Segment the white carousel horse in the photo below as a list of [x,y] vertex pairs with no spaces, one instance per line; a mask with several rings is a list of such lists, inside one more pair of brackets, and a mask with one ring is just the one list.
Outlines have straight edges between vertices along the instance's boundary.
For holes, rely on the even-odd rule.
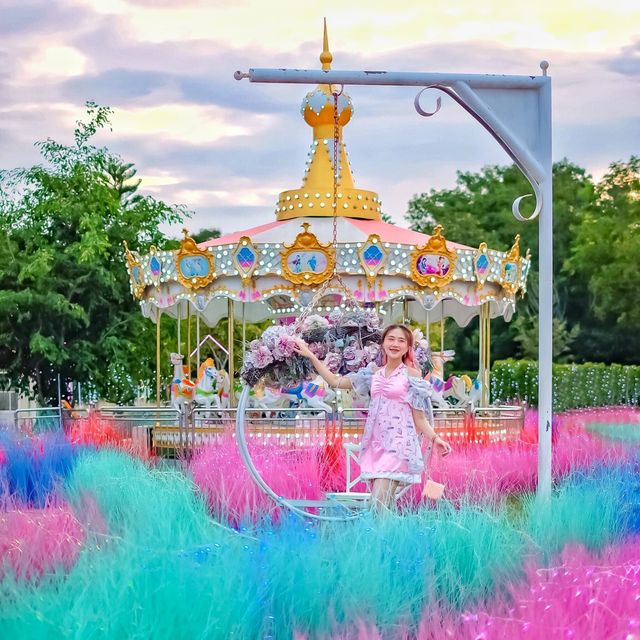
[[218,387],[220,380],[219,373],[214,363],[212,358],[207,358],[200,366],[194,397],[196,404],[203,405],[206,409],[205,417],[208,418],[212,408],[219,409],[221,405],[220,397],[218,394]]
[[231,384],[230,377],[227,371],[223,369],[217,371],[218,390],[217,390],[221,409],[228,409],[230,405],[230,394]]
[[183,355],[174,352],[170,354],[170,361],[174,368],[171,389],[171,404],[177,411],[182,412],[194,399],[196,385],[188,378],[189,372],[187,367],[183,366]]
[[455,354],[455,350],[443,350],[445,351],[432,352],[431,355],[432,368],[431,375],[444,381],[444,365],[454,359]]
[[481,394],[480,383],[478,379],[472,381],[467,375],[459,376],[450,376],[445,382],[443,378],[444,365],[455,357],[455,350],[447,350],[445,351],[435,352],[431,354],[433,370],[427,378],[432,382],[434,391],[432,398],[435,406],[446,408],[453,406],[461,408],[469,408],[473,411],[479,402]]
[[266,386],[257,386],[249,399],[249,407],[269,411],[282,408],[288,403],[294,403],[300,405],[305,405],[311,409],[332,413],[333,409],[329,403],[335,398],[335,394],[326,384],[319,375],[312,381],[304,381],[293,387],[287,388],[283,387],[277,388]]
[[293,397],[300,403],[304,402],[309,408],[326,412],[330,414],[333,412],[333,408],[328,404],[335,398],[335,394],[320,376],[317,376],[312,382],[304,381],[295,387],[291,388],[281,388],[280,393],[286,396]]

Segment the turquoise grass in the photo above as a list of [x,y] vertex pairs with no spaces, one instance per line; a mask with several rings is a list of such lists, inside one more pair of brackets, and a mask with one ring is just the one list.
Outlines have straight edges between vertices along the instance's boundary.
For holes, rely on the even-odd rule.
[[[556,489],[550,502],[544,505],[525,495],[519,510],[500,499],[471,502],[470,498],[402,515],[367,516],[350,523],[318,524],[285,515],[278,523],[263,522],[237,533],[210,518],[203,498],[189,478],[176,470],[154,470],[122,453],[103,451],[81,454],[64,488],[65,495],[89,530],[79,560],[68,574],[58,573],[32,584],[5,579],[0,600],[0,638],[143,639],[292,637],[295,631],[327,636],[359,619],[378,626],[384,638],[400,625],[415,628],[426,607],[451,615],[490,601],[523,577],[525,562],[533,556],[542,561],[569,543],[580,542],[593,549],[624,538],[638,506],[633,463],[571,475]],[[89,516],[92,498],[104,521]]]

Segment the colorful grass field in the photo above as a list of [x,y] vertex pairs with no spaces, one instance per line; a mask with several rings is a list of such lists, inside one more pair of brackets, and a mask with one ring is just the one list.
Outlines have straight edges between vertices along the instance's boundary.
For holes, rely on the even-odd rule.
[[[432,460],[432,476],[446,485],[444,501],[426,504],[413,492],[396,514],[366,515],[351,522],[319,523],[282,512],[253,485],[231,438],[201,451],[187,466],[145,460],[86,438],[74,443],[54,435],[25,441],[6,435],[0,440],[0,638],[360,638],[640,638],[640,485],[638,448],[639,413],[631,408],[566,413],[556,418],[554,445],[554,492],[548,503],[534,499],[536,463],[535,415],[529,415],[521,443],[506,445],[466,446],[446,460]],[[322,452],[311,447],[293,454],[279,447],[261,447],[253,452],[257,465],[281,495],[319,497],[327,480],[322,465]]]

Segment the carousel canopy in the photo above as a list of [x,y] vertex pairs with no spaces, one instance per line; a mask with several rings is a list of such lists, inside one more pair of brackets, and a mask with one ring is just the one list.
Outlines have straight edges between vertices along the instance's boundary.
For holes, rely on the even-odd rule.
[[[342,132],[355,111],[350,96],[328,85],[320,85],[306,95],[300,108],[304,120],[314,131],[301,188],[281,192],[276,205],[274,222],[239,231],[197,245],[186,232],[179,251],[163,251],[152,247],[146,256],[125,248],[133,296],[140,300],[143,314],[155,320],[159,311],[175,317],[186,317],[188,306],[211,327],[228,314],[228,299],[241,303],[233,306],[236,318],[252,322],[296,316],[311,302],[318,288],[333,277],[334,268],[356,299],[394,316],[394,304],[409,301],[402,311],[418,323],[450,316],[463,327],[487,304],[490,317],[512,318],[517,292],[524,294],[530,259],[520,255],[519,235],[508,252],[489,249],[485,243],[473,248],[446,240],[439,225],[431,236],[381,221],[381,201],[376,193],[355,187]],[[343,303],[344,291],[338,283],[329,282],[317,311],[328,311]],[[324,50],[320,58],[324,69],[330,69],[331,59],[325,30]],[[334,184],[334,158],[338,165]]]

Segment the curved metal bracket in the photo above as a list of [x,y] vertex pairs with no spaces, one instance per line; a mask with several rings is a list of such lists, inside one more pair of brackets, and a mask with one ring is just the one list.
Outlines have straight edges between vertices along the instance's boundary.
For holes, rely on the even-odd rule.
[[426,112],[420,106],[420,98],[426,90],[433,89],[443,92],[455,101],[488,131],[513,161],[530,183],[534,193],[536,203],[534,210],[530,216],[524,216],[520,211],[520,205],[523,199],[531,197],[531,194],[526,194],[515,199],[512,205],[512,214],[520,221],[526,221],[535,220],[542,210],[543,204],[542,190],[540,184],[544,178],[544,171],[537,161],[527,153],[498,119],[492,116],[490,109],[472,89],[465,82],[456,82],[453,88],[435,84],[423,88],[415,97],[414,104],[416,110],[421,116],[430,117],[439,111],[441,106],[441,97],[437,99],[435,112]]

